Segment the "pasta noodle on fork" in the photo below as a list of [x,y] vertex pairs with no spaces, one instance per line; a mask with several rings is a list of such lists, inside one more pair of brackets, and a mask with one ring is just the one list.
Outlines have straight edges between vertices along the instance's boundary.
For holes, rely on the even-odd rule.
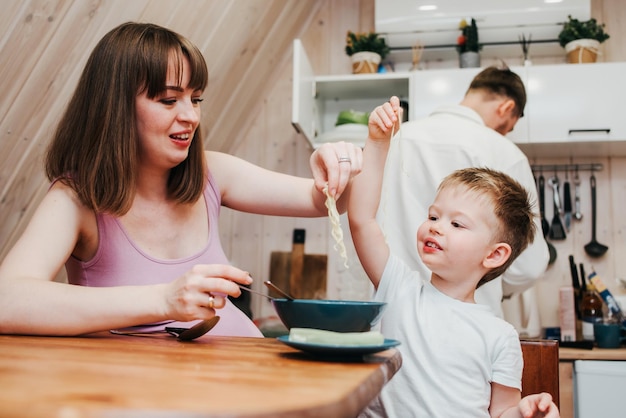
[[326,195],[325,205],[328,210],[328,214],[331,225],[331,234],[335,242],[334,248],[343,260],[343,264],[345,268],[349,268],[347,253],[343,238],[343,231],[340,222],[340,216],[337,209],[335,198],[329,194],[328,185],[324,186],[324,192]]

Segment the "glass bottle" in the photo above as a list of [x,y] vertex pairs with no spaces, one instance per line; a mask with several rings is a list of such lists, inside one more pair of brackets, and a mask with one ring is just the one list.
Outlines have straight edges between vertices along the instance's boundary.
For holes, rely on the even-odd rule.
[[583,294],[580,307],[582,323],[582,335],[584,340],[594,340],[594,323],[603,321],[603,303],[602,299],[595,289],[594,285],[588,282],[584,291]]

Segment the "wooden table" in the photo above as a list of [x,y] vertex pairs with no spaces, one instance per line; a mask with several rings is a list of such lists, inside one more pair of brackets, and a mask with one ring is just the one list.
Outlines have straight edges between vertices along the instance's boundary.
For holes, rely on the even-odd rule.
[[94,417],[287,417],[295,416],[354,417],[376,396],[401,365],[401,355],[394,349],[348,361],[323,360],[291,348],[274,339],[219,337],[204,337],[192,342],[180,342],[169,336],[116,336],[105,332],[82,337],[54,337],[0,336],[0,417],[56,417],[61,418]]

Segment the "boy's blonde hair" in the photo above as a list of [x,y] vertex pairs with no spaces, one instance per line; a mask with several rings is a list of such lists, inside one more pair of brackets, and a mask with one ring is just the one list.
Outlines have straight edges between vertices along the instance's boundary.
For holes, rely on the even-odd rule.
[[509,258],[503,265],[488,272],[477,284],[477,288],[503,274],[506,270],[519,255],[534,239],[536,229],[532,207],[532,203],[527,192],[522,185],[505,173],[487,168],[466,168],[455,171],[447,176],[438,187],[438,191],[448,188],[460,186],[487,198],[493,203],[494,215],[498,221],[499,227],[497,231],[493,231],[496,241],[509,244],[511,248],[511,254]]

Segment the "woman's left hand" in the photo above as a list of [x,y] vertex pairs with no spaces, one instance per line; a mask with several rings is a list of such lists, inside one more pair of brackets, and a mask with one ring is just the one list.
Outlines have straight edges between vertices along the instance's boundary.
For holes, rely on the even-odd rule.
[[322,192],[327,183],[328,185],[329,194],[337,199],[344,191],[347,186],[350,179],[361,171],[362,167],[362,149],[354,144],[343,142],[337,142],[333,143],[325,143],[315,150],[310,158],[310,164],[315,184],[316,189]]

